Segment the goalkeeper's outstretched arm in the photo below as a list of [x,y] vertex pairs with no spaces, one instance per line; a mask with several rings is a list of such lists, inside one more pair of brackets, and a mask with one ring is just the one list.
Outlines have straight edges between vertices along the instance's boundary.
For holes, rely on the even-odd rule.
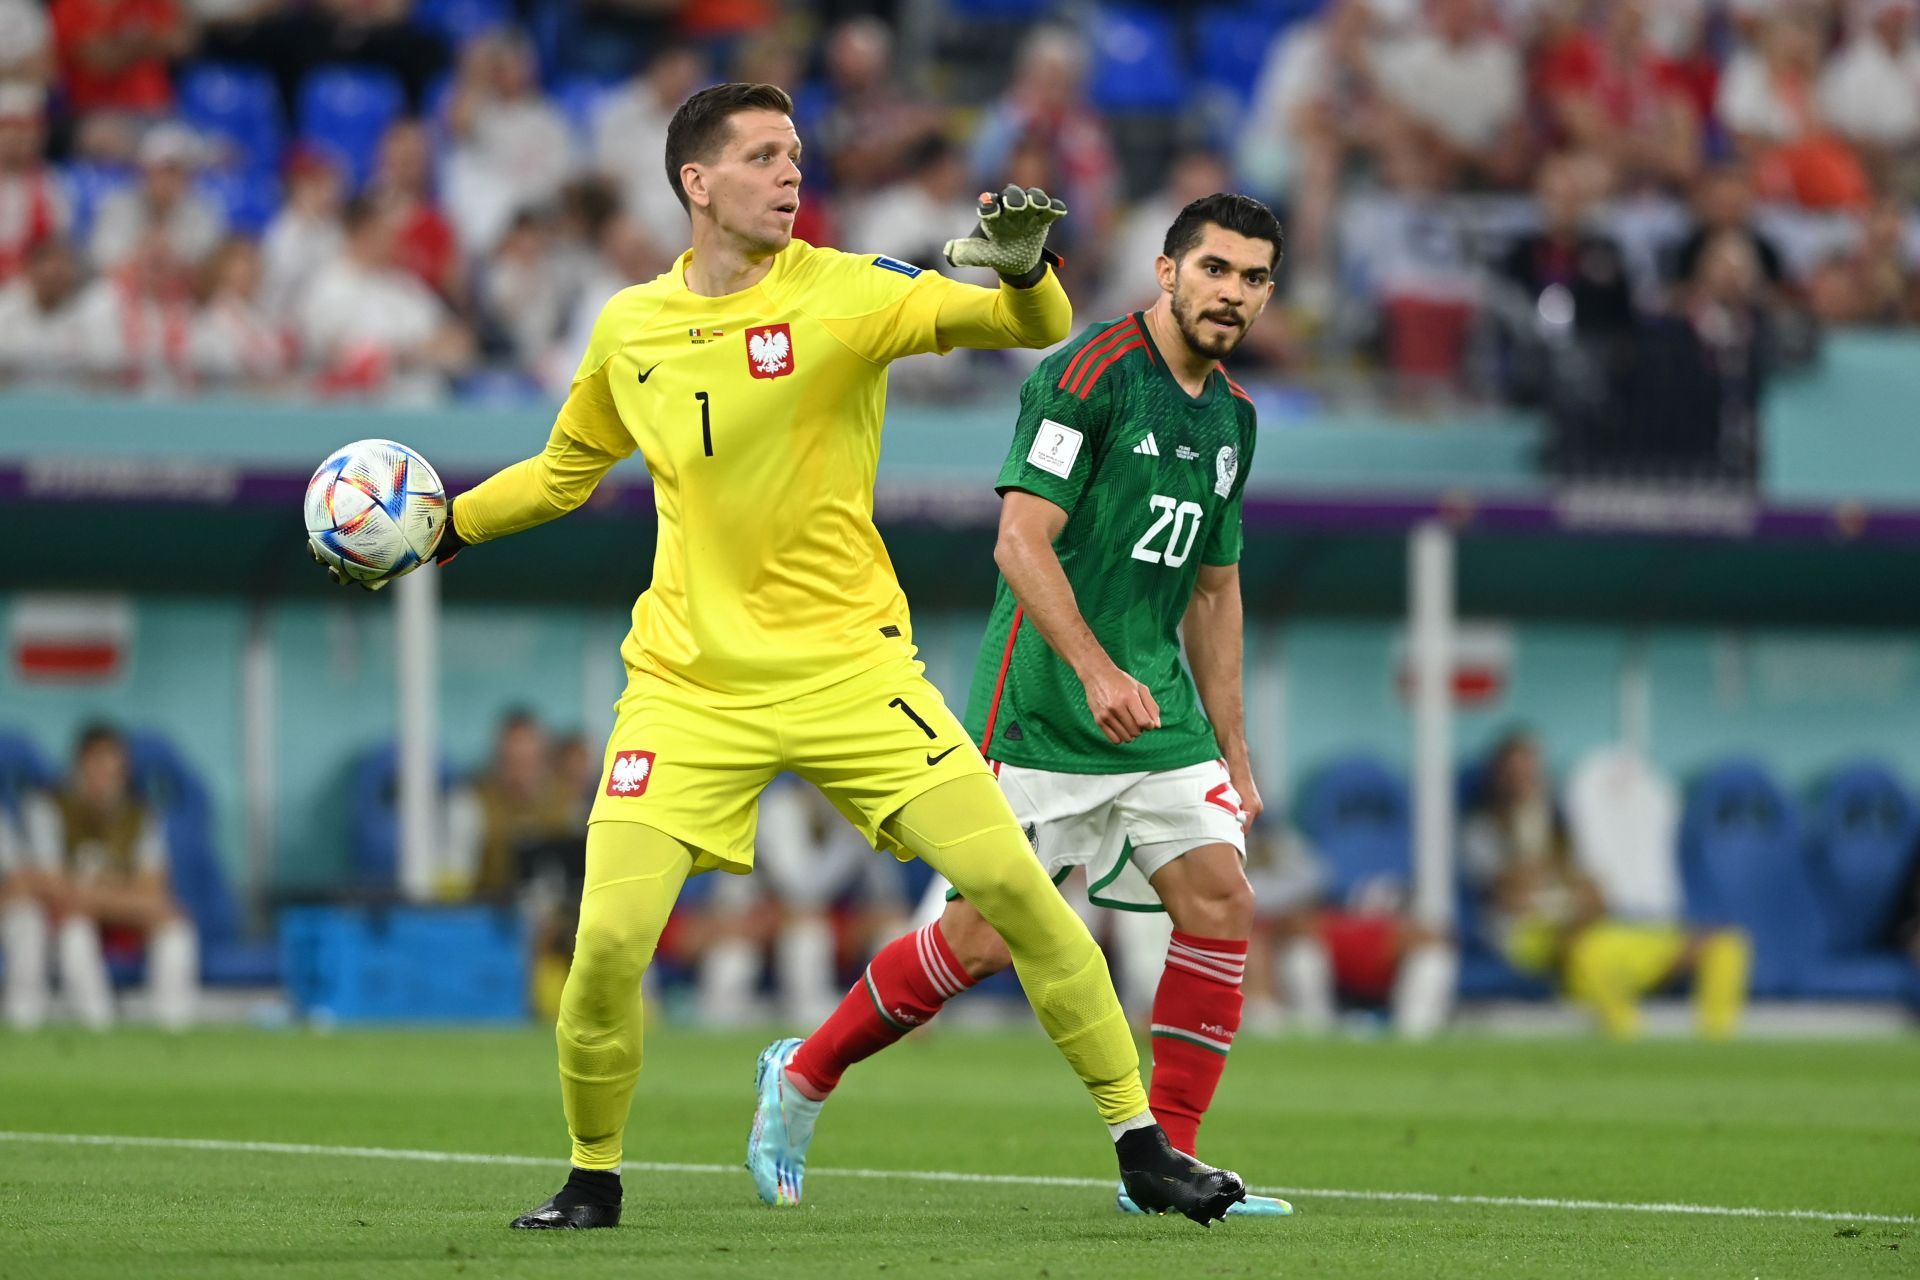
[[507,467],[454,499],[448,532],[458,545],[440,550],[435,557],[443,561],[465,545],[490,540],[538,525],[571,511],[586,501],[608,469],[634,451],[634,442],[620,420],[602,367],[575,381],[542,453]]

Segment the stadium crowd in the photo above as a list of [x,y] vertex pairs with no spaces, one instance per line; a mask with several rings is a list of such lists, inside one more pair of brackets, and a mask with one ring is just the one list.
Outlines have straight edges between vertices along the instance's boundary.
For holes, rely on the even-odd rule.
[[[1920,27],[1912,0],[1248,0],[1235,7],[1055,6],[1041,0],[852,6],[788,13],[765,0],[724,4],[583,0],[0,0],[0,381],[162,395],[227,389],[410,401],[539,399],[565,386],[590,319],[613,291],[665,269],[681,249],[686,224],[659,167],[666,119],[691,90],[723,76],[795,85],[809,191],[798,235],[929,263],[973,190],[1011,180],[1056,190],[1071,207],[1062,242],[1083,315],[1107,315],[1151,300],[1151,261],[1171,211],[1198,192],[1238,185],[1281,208],[1292,237],[1281,301],[1240,359],[1310,387],[1358,370],[1396,374],[1396,384],[1503,397],[1580,418],[1552,389],[1576,384],[1611,407],[1712,401],[1733,471],[1750,470],[1750,415],[1760,385],[1809,325],[1912,325],[1920,313],[1913,200],[1920,183]],[[925,383],[946,397],[965,379],[929,372]]]

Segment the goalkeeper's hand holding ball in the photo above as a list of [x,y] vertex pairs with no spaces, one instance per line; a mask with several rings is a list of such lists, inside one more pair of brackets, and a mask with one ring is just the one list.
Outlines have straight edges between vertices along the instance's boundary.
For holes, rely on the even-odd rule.
[[1030,287],[1043,279],[1047,265],[1059,263],[1058,256],[1045,248],[1050,226],[1068,213],[1064,202],[1039,189],[1009,185],[1000,193],[985,193],[980,197],[977,226],[970,236],[949,241],[944,248],[947,261],[955,267],[980,267],[994,270],[1007,282],[1021,288]]

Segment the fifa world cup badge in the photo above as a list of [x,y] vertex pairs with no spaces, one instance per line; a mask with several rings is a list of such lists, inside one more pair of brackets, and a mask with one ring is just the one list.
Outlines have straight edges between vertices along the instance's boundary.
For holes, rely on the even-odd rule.
[[645,793],[652,775],[655,753],[650,751],[634,750],[615,753],[609,772],[604,794],[612,797],[627,798],[637,797]]

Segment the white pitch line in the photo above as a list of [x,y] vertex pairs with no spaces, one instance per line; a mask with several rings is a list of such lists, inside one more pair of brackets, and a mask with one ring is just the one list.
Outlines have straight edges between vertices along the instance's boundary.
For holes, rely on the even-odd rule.
[[[1663,1202],[1636,1202],[1393,1191],[1287,1187],[1255,1187],[1256,1192],[1294,1197],[1578,1211],[1598,1211],[1912,1225],[1920,1222],[1917,1216]],[[561,1168],[566,1161],[553,1158],[521,1155],[193,1138],[0,1131],[0,1142],[103,1147],[137,1147],[233,1153],[339,1157],[453,1164]],[[823,1167],[809,1171],[818,1177],[1112,1190],[1116,1179],[920,1170],[887,1170]],[[626,1162],[625,1172],[739,1175],[739,1165],[656,1162]]]

